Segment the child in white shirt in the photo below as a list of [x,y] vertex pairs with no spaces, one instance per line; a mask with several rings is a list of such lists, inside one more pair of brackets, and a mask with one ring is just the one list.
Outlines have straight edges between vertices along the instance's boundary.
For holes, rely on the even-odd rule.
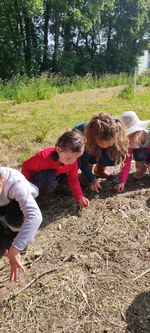
[[[21,262],[20,257],[20,251],[24,250],[27,245],[33,242],[34,236],[42,221],[42,217],[41,212],[34,198],[38,196],[39,192],[37,187],[26,180],[26,178],[18,171],[14,169],[5,167],[0,167],[0,215],[5,217],[5,221],[8,227],[13,231],[18,233],[14,239],[6,255],[9,259],[9,263],[11,268],[10,281],[16,281],[18,277],[18,268],[21,268],[22,271],[25,271],[25,269]],[[0,234],[3,234],[3,226],[0,221]]]

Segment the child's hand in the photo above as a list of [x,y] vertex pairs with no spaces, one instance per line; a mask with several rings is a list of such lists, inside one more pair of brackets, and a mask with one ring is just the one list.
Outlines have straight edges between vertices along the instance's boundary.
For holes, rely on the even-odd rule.
[[125,184],[124,183],[120,183],[115,185],[114,186],[113,188],[117,191],[120,192],[123,192]]
[[9,258],[9,262],[11,269],[10,278],[10,282],[12,282],[14,280],[16,282],[18,278],[18,268],[20,268],[24,273],[25,271],[25,269],[21,263],[20,258],[20,251],[12,245],[11,246],[8,252],[9,253],[5,253],[4,256]]
[[90,190],[94,191],[98,193],[101,188],[102,190],[102,187],[101,187],[99,182],[98,179],[94,179],[90,184],[89,186]]
[[77,201],[84,207],[88,207],[90,203],[88,199],[84,197],[82,198],[81,198]]

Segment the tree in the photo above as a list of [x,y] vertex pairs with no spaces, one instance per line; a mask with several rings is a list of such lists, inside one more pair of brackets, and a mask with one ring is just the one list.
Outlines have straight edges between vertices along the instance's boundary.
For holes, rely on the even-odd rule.
[[0,5],[0,47],[1,51],[0,74],[1,78],[9,78],[14,75],[26,73],[30,75],[37,70],[37,59],[40,60],[40,56],[38,46],[38,36],[34,23],[35,15],[41,13],[42,8],[41,5],[41,1],[38,0],[34,1],[27,0],[23,1],[19,0],[7,0],[5,1],[1,0]]
[[106,5],[102,14],[102,37],[104,41],[104,51],[106,59],[107,70],[114,73],[122,72],[126,72],[130,73],[134,71],[135,66],[137,66],[138,62],[138,58],[143,54],[144,50],[148,48],[150,29],[150,22],[149,18],[150,10],[150,0],[137,0],[139,1],[131,0],[116,0],[112,7]]
[[123,71],[131,73],[137,65],[139,56],[149,47],[150,27],[150,0],[56,0],[1,0],[0,5],[0,47],[1,51],[0,72],[0,77],[9,79],[14,75],[18,75],[26,74],[30,77],[38,74],[45,70],[51,72],[60,72],[64,75],[70,76],[79,75],[84,75],[88,73],[99,74],[106,72],[118,73]]

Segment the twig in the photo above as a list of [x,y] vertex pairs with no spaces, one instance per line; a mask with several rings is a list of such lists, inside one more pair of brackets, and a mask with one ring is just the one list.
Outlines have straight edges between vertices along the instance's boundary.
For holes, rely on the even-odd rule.
[[139,278],[144,275],[150,271],[150,269],[146,270],[146,271],[142,273],[138,276],[131,281],[133,281],[137,280]]
[[[50,269],[38,275],[33,279],[24,287],[17,292],[13,294],[10,294],[10,295],[7,300],[8,302],[11,299],[15,298],[17,296],[23,291],[25,290],[41,277],[45,275],[53,272],[58,270],[61,265],[66,262],[69,261],[70,258],[72,258],[73,254],[77,252],[81,247],[81,246],[87,242],[94,237],[93,236],[92,234],[92,236],[88,238],[89,239],[83,241],[75,250],[60,263],[59,262],[58,267]],[[107,221],[107,219],[106,219],[103,225],[99,231],[99,228],[97,228],[93,234],[94,234],[98,232],[98,231],[100,232],[104,227]]]
[[23,291],[33,284],[38,278],[42,277],[42,276],[55,271],[59,269],[58,268],[54,268],[49,270],[48,270],[40,274],[33,279],[24,287],[17,292],[13,294],[10,295],[8,299],[9,300],[14,298]]

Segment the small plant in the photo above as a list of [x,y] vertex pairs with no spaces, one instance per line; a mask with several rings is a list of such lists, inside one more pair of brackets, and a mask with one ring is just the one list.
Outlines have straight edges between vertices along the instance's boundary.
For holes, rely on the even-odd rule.
[[124,99],[128,100],[132,100],[135,96],[134,97],[135,91],[134,80],[132,76],[130,76],[129,78],[128,76],[128,80],[127,83],[124,88],[120,93],[118,97]]

